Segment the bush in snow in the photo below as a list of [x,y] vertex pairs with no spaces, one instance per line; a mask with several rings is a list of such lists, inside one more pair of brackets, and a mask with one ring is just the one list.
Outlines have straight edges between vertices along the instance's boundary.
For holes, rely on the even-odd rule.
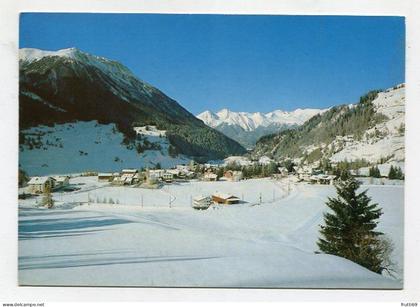
[[320,233],[321,237],[317,243],[320,250],[325,253],[343,257],[361,265],[376,273],[381,273],[385,270],[389,271],[390,262],[389,255],[392,250],[392,244],[387,240],[383,239],[383,234],[375,230],[379,219],[382,214],[382,209],[375,203],[371,204],[371,198],[367,196],[367,190],[357,194],[360,183],[352,177],[347,180],[339,180],[336,186],[338,196],[335,198],[328,198],[326,205],[333,211],[324,214],[324,219],[325,225],[321,225]]
[[52,197],[50,188],[46,188],[43,194],[42,201],[42,205],[50,209],[51,208],[54,206],[54,201]]

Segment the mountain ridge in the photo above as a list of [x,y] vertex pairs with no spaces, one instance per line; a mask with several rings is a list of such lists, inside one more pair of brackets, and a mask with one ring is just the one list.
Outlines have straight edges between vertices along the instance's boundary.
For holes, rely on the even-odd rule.
[[223,133],[229,137],[237,141],[244,146],[249,148],[253,147],[258,139],[262,136],[301,125],[310,118],[324,112],[328,109],[303,109],[299,108],[290,112],[280,110],[276,110],[266,113],[256,112],[252,113],[248,112],[233,112],[225,108],[215,113],[208,110],[197,115],[197,118],[201,119],[205,124]]
[[167,96],[163,92],[138,78],[127,67],[116,61],[86,53],[76,48],[69,48],[56,51],[48,51],[31,48],[24,48],[19,51],[19,121],[21,129],[41,125],[49,125],[60,124],[73,121],[87,121],[96,120],[103,124],[115,123],[117,127],[129,140],[136,137],[133,126],[156,125],[162,130],[166,130],[168,139],[175,149],[172,153],[190,156],[198,160],[221,158],[233,154],[241,154],[245,152],[244,148],[234,141],[217,131],[207,126],[173,99]]

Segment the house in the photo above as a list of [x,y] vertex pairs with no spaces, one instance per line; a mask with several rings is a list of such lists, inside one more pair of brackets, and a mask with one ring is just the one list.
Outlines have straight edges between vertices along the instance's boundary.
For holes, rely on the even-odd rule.
[[172,173],[168,172],[164,172],[162,177],[163,181],[167,182],[169,182],[167,183],[172,182],[173,178],[174,177]]
[[70,177],[68,176],[53,176],[54,181],[55,179],[54,188],[60,188],[65,187],[69,185],[69,181]]
[[[114,174],[112,173],[98,173],[98,181],[107,182],[112,181],[114,177]],[[119,177],[119,174],[118,175]]]
[[148,184],[155,184],[160,181],[163,177],[165,173],[165,170],[157,169],[159,170],[148,170],[150,169],[146,170],[146,180]]
[[29,180],[28,185],[28,189],[29,193],[38,194],[43,193],[47,191],[51,191],[54,187],[55,183],[55,179],[51,177],[45,176],[41,177],[33,177]]
[[193,198],[193,203],[192,205],[194,209],[204,210],[208,208],[212,203],[212,198],[209,196],[205,196],[201,195]]
[[198,165],[194,160],[191,160],[189,164],[189,167],[188,167],[190,171],[194,171]]
[[140,180],[141,175],[139,173],[137,169],[124,169],[121,171],[121,175],[118,181],[124,185],[131,185],[139,182]]
[[180,177],[181,173],[181,171],[177,169],[170,169],[166,170],[166,173],[170,173],[174,176],[172,177]]
[[235,204],[239,203],[240,199],[237,197],[230,194],[224,193],[217,193],[212,195],[212,200],[217,203],[220,204]]
[[321,184],[332,185],[334,182],[335,177],[334,175],[318,174],[316,175],[312,175],[310,178],[310,182],[313,184]]
[[192,171],[188,171],[188,172],[182,174],[184,178],[185,177],[190,179],[195,177],[196,175],[196,173]]
[[313,173],[313,171],[311,167],[307,166],[303,166],[301,167],[294,167],[296,173],[298,177],[299,181],[304,181],[308,182],[311,181],[311,177]]
[[216,174],[212,172],[206,172],[204,175],[204,181],[218,181],[218,177],[217,174]]
[[185,173],[189,171],[190,171],[190,170],[189,166],[182,164],[178,164],[180,165],[176,165],[176,169],[180,171]]
[[229,181],[233,181],[235,182],[239,181],[243,179],[243,175],[242,171],[233,171],[229,170],[224,173],[224,177]]

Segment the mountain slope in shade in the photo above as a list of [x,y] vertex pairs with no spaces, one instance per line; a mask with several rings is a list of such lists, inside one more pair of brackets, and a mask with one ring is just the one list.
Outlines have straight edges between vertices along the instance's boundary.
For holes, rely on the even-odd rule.
[[196,117],[200,119],[207,125],[218,130],[233,139],[237,141],[246,147],[253,147],[258,139],[263,136],[286,129],[296,127],[303,124],[307,120],[312,117],[325,111],[320,109],[297,109],[291,112],[276,110],[265,114],[258,112],[254,113],[242,112],[234,112],[227,109],[223,109],[216,113],[209,111],[204,111]]
[[188,155],[198,160],[221,158],[233,154],[241,154],[245,152],[244,148],[218,131],[212,129],[204,124],[175,101],[156,88],[139,79],[125,66],[115,61],[83,52],[75,48],[65,49],[57,51],[44,51],[36,49],[25,48],[20,50],[19,62],[20,68],[20,99],[19,103],[20,127],[24,129],[40,125],[60,124],[75,121],[87,121],[96,120],[102,124],[114,123],[121,132],[129,139],[136,138],[132,126],[155,125],[160,129],[167,131],[167,137],[174,149],[172,153]]

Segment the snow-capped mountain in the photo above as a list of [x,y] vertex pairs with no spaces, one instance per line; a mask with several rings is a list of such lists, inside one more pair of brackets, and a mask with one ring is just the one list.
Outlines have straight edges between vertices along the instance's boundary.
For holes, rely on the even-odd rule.
[[319,109],[297,109],[291,112],[288,112],[280,110],[276,110],[265,114],[260,112],[253,113],[243,112],[234,112],[225,108],[216,113],[210,111],[206,111],[196,116],[209,126],[214,128],[223,124],[236,125],[247,131],[252,131],[260,127],[267,127],[271,125],[288,125],[290,126],[303,124],[304,122],[315,115],[323,112],[325,110]]
[[257,113],[239,112],[234,112],[227,109],[223,109],[216,113],[208,111],[203,112],[196,117],[200,119],[207,125],[218,130],[247,147],[252,147],[261,136],[277,132],[283,129],[295,127],[301,125],[310,118],[325,111],[321,109],[297,109],[291,112],[277,110],[267,113],[255,112]]
[[[95,121],[102,125],[115,125],[116,129],[124,136],[123,140],[126,146],[133,142],[136,137],[133,127],[137,126],[154,125],[167,132],[166,137],[170,145],[171,156],[187,156],[198,160],[219,159],[234,154],[243,154],[246,150],[238,143],[206,125],[178,103],[153,86],[141,80],[126,67],[119,62],[83,52],[75,48],[53,51],[25,48],[19,52],[19,114],[20,132],[42,125],[53,126],[69,123]],[[21,132],[20,144],[24,144],[24,136]]]

